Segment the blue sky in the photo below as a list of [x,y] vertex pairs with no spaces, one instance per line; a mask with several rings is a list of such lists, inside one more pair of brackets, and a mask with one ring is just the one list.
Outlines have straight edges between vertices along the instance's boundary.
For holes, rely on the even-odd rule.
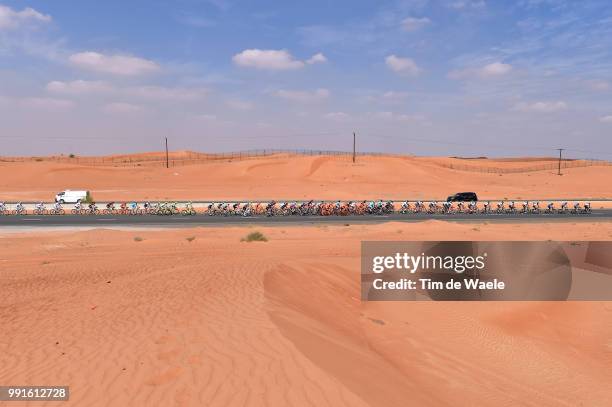
[[264,148],[348,149],[356,130],[360,150],[452,155],[554,155],[554,148],[565,147],[571,156],[612,158],[612,11],[607,0],[533,0],[275,1],[193,0],[167,1],[0,1],[0,133],[4,154],[78,153],[87,154],[159,150],[167,136],[173,149],[224,151]]

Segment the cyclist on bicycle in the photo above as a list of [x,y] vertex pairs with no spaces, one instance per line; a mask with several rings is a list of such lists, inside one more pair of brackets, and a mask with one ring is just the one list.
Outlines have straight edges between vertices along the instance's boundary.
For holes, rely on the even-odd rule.
[[552,213],[550,212],[554,212],[555,208],[554,206],[554,202],[549,202],[549,204],[547,206],[547,212]]
[[25,209],[24,205],[20,202],[19,201],[16,205],[16,211],[17,213],[21,213],[25,211]]
[[115,202],[110,202],[106,204],[106,209],[110,210],[112,210],[110,211],[115,210]]
[[54,210],[57,211],[61,210],[62,208],[62,206],[60,202],[56,202],[53,207]]
[[591,206],[590,202],[585,202],[583,210],[584,210],[584,212],[590,213],[591,211]]

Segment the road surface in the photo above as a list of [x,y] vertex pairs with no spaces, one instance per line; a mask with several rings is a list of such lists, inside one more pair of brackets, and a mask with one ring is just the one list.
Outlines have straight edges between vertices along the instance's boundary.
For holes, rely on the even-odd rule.
[[403,214],[351,216],[297,216],[273,217],[209,216],[205,215],[185,216],[178,215],[170,216],[145,215],[141,216],[111,215],[80,216],[74,215],[53,216],[53,215],[0,216],[0,228],[4,226],[94,226],[103,227],[107,225],[136,226],[178,226],[182,225],[197,226],[212,225],[216,226],[250,224],[342,224],[400,222],[416,222],[434,219],[438,220],[488,222],[509,222],[576,221],[612,221],[612,209],[594,210],[592,214],[458,214]]

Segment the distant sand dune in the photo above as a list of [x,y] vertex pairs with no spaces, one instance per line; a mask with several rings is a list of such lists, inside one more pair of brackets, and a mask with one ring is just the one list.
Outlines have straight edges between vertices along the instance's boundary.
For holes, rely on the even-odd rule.
[[[263,157],[240,161],[224,161],[170,168],[156,167],[100,167],[48,162],[0,163],[4,176],[0,185],[0,200],[50,200],[61,189],[89,189],[96,200],[173,200],[275,199],[444,199],[452,193],[463,191],[476,191],[481,199],[580,198],[612,198],[612,167],[588,167],[564,169],[562,176],[556,175],[556,170],[503,174],[455,170],[439,165],[470,160],[400,157],[359,157],[354,165],[350,160],[319,156],[295,156],[291,157]],[[509,169],[522,164],[511,161],[494,164]]]

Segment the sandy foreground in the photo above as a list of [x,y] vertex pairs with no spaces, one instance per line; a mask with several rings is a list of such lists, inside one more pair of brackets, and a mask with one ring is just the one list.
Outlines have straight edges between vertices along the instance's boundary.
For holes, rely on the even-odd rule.
[[0,172],[8,175],[0,179],[0,201],[27,201],[52,200],[56,193],[65,189],[90,190],[95,200],[101,201],[156,200],[173,200],[338,199],[444,199],[455,192],[476,191],[481,199],[546,199],[550,198],[589,199],[612,197],[612,166],[563,169],[563,176],[558,176],[554,170],[506,174],[471,172],[449,169],[438,164],[465,165],[513,169],[552,163],[530,159],[488,162],[442,158],[386,157],[359,157],[356,164],[345,158],[322,156],[263,157],[241,161],[225,161],[183,166],[166,169],[162,167],[130,167],[92,166],[50,162],[0,163]]
[[[361,240],[462,240],[466,239],[515,240],[612,240],[612,223],[463,224],[429,221],[425,223],[307,227],[209,228],[125,231],[103,230],[0,234],[0,384],[70,385],[72,406],[430,406],[447,405],[490,406],[609,406],[612,402],[612,304],[604,302],[520,303],[362,303],[359,299],[359,253]],[[268,242],[243,242],[239,239],[255,229],[267,235]]]

